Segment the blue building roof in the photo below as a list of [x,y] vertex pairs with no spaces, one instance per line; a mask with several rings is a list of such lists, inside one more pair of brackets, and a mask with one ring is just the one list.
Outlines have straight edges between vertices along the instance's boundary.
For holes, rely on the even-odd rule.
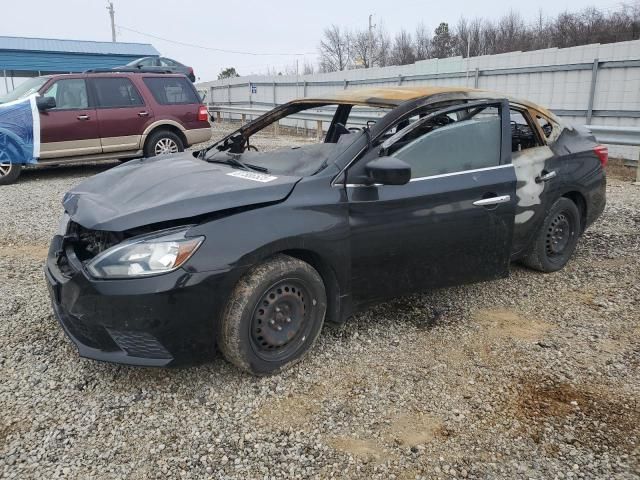
[[74,40],[17,37],[0,36],[0,50],[25,51],[52,52],[98,54],[107,55],[124,55],[140,57],[149,56],[158,56],[161,54],[150,44],[115,42],[84,41]]
[[49,73],[61,73],[80,72],[94,68],[110,68],[124,65],[141,57],[152,56],[159,56],[159,52],[150,44],[67,40],[0,36],[0,75],[8,71],[9,75],[20,76],[18,71],[27,76]]

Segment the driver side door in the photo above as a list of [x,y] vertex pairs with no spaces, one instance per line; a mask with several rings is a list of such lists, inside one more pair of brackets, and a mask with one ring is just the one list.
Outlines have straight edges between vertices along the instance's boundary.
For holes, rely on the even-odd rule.
[[[351,236],[352,274],[352,291],[355,304],[365,304],[371,301],[432,288],[468,283],[502,277],[508,275],[514,219],[516,178],[511,161],[508,108],[507,101],[483,102],[486,114],[436,127],[415,138],[398,138],[399,148],[387,154],[398,158],[409,164],[412,170],[411,180],[405,185],[373,185],[351,184],[349,178],[361,178],[363,164],[347,172],[347,190]],[[449,118],[463,118],[470,104],[444,109],[441,113]],[[375,147],[357,163],[366,162],[379,156]]]

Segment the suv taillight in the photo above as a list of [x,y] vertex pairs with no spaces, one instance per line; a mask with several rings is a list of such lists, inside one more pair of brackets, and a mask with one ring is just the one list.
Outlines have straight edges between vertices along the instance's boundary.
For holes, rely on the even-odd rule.
[[208,111],[206,106],[202,105],[200,107],[199,105],[198,116],[198,121],[208,121]]
[[608,160],[608,147],[603,145],[599,145],[593,148],[600,161],[603,168],[607,166]]

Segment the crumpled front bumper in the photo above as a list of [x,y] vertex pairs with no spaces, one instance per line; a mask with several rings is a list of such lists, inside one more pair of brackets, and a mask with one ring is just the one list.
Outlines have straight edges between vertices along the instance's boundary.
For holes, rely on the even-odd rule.
[[[227,277],[225,272],[191,272],[181,269],[166,274],[137,279],[97,280],[90,277],[69,245],[61,253],[62,237],[57,235],[52,241],[44,271],[55,315],[67,335],[76,346],[80,356],[102,361],[143,366],[165,366],[200,361],[211,357],[215,349],[215,322],[223,307],[228,294]],[[60,255],[65,257],[64,271],[60,267]]]

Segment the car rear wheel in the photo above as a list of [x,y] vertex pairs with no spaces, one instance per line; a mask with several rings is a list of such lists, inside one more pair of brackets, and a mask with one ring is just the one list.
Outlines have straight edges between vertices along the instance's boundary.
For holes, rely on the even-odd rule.
[[6,185],[14,183],[17,180],[21,173],[22,165],[13,163],[9,160],[2,158],[2,154],[0,152],[0,185]]
[[239,282],[229,298],[220,324],[218,346],[227,360],[242,369],[254,375],[266,375],[278,372],[295,364],[308,352],[315,342],[322,328],[326,311],[326,296],[324,284],[321,277],[315,269],[303,261],[284,255],[278,255],[251,269]]
[[168,130],[159,130],[152,133],[145,146],[144,153],[146,157],[150,157],[165,154],[175,153],[184,151],[184,145],[180,137],[175,133]]
[[581,230],[580,219],[580,211],[573,201],[563,197],[556,201],[547,215],[528,253],[523,259],[523,263],[530,268],[545,272],[553,272],[562,269],[566,264],[575,250]]

